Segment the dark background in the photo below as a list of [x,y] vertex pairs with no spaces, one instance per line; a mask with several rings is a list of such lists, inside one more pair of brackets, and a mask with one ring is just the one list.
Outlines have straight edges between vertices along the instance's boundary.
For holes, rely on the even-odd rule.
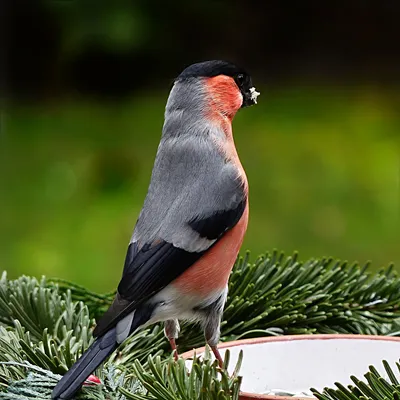
[[8,91],[19,97],[38,98],[75,93],[115,97],[128,96],[143,88],[165,86],[165,81],[174,77],[183,66],[194,61],[217,58],[229,59],[244,65],[266,83],[273,85],[287,84],[288,80],[307,82],[323,81],[352,84],[357,83],[392,84],[399,76],[400,53],[398,49],[400,5],[397,1],[365,1],[360,0],[328,2],[312,1],[274,1],[246,2],[205,1],[201,2],[177,1],[169,2],[137,0],[106,1],[102,0],[39,0],[23,1],[17,0],[10,3],[7,19],[7,58],[10,63],[7,73]]
[[258,106],[238,113],[234,125],[237,147],[250,181],[251,220],[244,247],[257,254],[277,247],[288,252],[299,250],[302,257],[329,255],[362,262],[372,258],[375,266],[400,261],[399,228],[400,143],[399,88],[400,1],[268,1],[252,2],[204,1],[200,2],[178,1],[31,0],[27,1],[10,1],[3,5],[2,77],[4,98],[0,138],[0,265],[13,277],[22,273],[63,277],[99,290],[112,290],[119,278],[127,243],[145,195],[163,121],[163,109],[173,79],[188,64],[207,59],[226,59],[244,66],[253,76],[253,81],[261,94]]

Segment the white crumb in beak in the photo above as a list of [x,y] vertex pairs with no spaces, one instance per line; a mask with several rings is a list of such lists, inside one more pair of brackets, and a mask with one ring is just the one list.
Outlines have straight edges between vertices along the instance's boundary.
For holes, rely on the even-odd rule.
[[250,97],[252,101],[256,104],[257,104],[257,98],[260,94],[260,92],[257,92],[255,88],[256,87],[253,87],[249,89],[251,95]]

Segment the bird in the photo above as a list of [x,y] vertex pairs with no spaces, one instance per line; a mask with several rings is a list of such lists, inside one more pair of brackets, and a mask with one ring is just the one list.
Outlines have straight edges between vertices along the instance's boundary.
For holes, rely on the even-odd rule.
[[220,338],[220,323],[227,296],[229,276],[236,260],[248,225],[249,210],[247,177],[238,155],[233,138],[232,121],[238,110],[257,103],[258,93],[253,85],[251,76],[242,68],[230,62],[218,60],[212,60],[193,64],[185,68],[173,82],[165,108],[163,128],[146,197],[129,242],[122,274],[115,297],[110,307],[99,320],[93,332],[94,342],[58,382],[52,392],[52,399],[71,399],[92,372],[116,350],[130,335],[154,323],[164,322],[164,334],[169,341],[174,357],[179,358],[176,343],[180,329],[179,320],[199,322],[204,330],[205,339],[222,368],[223,362],[217,346]]

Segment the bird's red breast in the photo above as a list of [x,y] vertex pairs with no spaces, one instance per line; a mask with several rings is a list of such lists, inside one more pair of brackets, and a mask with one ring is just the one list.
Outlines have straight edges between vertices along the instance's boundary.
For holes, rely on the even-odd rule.
[[236,149],[232,132],[232,121],[236,113],[242,105],[243,97],[233,78],[224,75],[208,78],[206,85],[209,98],[209,106],[205,112],[205,117],[220,128],[225,134],[224,140],[219,140],[215,142],[217,147],[225,157],[236,165],[240,176],[244,184],[246,192],[248,191],[247,179]]
[[177,290],[184,295],[197,295],[200,297],[208,297],[211,293],[221,291],[226,287],[230,273],[237,257],[247,228],[249,211],[246,203],[246,207],[241,218],[237,224],[230,230],[209,250],[196,262],[172,283]]

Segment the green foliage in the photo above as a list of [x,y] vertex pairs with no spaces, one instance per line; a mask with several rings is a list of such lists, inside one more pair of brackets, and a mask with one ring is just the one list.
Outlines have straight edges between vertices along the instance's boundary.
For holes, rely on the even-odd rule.
[[[25,378],[14,382],[9,385],[6,392],[0,393],[0,399],[11,400],[49,399],[53,388],[61,377],[47,370],[40,368],[29,363],[14,363],[7,363],[7,365],[24,369],[30,371]],[[76,400],[127,400],[126,395],[121,392],[120,388],[123,383],[125,392],[132,396],[136,393],[144,392],[144,389],[136,379],[126,379],[126,375],[116,370],[112,366],[104,367],[103,385],[84,385],[81,391],[75,397]]]
[[[0,361],[6,362],[13,361],[28,361],[37,366],[50,370],[55,373],[64,373],[75,361],[91,341],[90,330],[95,321],[90,318],[88,308],[81,302],[73,301],[68,291],[60,294],[57,288],[49,288],[44,278],[39,282],[34,278],[22,277],[14,281],[8,281],[4,272],[0,281],[0,320],[3,326],[0,326],[0,349],[4,348],[8,350],[0,352]],[[21,369],[11,366],[0,365],[0,383],[6,383],[11,378],[15,379],[21,376]]]
[[[233,270],[229,285],[229,294],[222,324],[222,341],[261,336],[304,333],[341,333],[398,335],[400,330],[400,280],[391,266],[375,274],[370,274],[368,265],[362,267],[328,259],[318,259],[301,262],[296,255],[286,258],[282,253],[274,252],[258,258],[254,263],[249,262],[248,254],[238,260]],[[47,379],[56,379],[54,374],[63,374],[89,344],[92,339],[90,332],[94,325],[94,318],[98,318],[112,301],[113,293],[99,295],[64,281],[22,277],[16,280],[8,280],[4,272],[0,284],[0,385],[9,392],[19,396],[29,383],[29,390],[46,390],[52,386]],[[170,350],[161,325],[156,324],[130,337],[96,373],[104,381],[104,388],[89,388],[85,398],[101,399],[104,393],[111,393],[109,399],[130,398],[159,399],[167,392],[174,397],[183,390],[190,392],[204,384],[201,393],[210,393],[205,399],[214,399],[215,390],[220,393],[218,399],[228,399],[237,391],[240,380],[227,380],[206,360],[193,370],[196,378],[190,374],[187,380],[182,362],[175,365],[168,357]],[[201,328],[196,328],[184,323],[178,344],[180,352],[205,344]],[[137,394],[133,388],[157,388],[146,393]],[[33,364],[37,369],[26,375]],[[114,389],[122,385],[122,393]],[[174,399],[192,399],[183,396]],[[14,397],[22,400],[30,397]]]
[[27,369],[31,371],[26,378],[24,377],[12,383],[7,387],[7,392],[0,392],[0,399],[11,400],[40,399],[48,399],[52,389],[60,377],[49,371],[27,363],[8,362],[8,363],[2,365],[9,368],[19,368],[23,370]]
[[384,368],[389,379],[386,379],[379,374],[375,367],[371,366],[370,365],[369,372],[364,375],[366,382],[352,375],[351,378],[355,385],[350,385],[346,388],[341,383],[335,383],[337,389],[325,388],[322,393],[321,393],[315,389],[311,389],[314,395],[320,400],[374,400],[400,400],[400,391],[399,376],[395,377],[400,373],[400,364],[396,362],[397,373],[394,372],[387,361],[383,361]]
[[238,375],[243,356],[241,351],[234,372],[231,377],[227,372],[229,362],[229,351],[225,354],[224,369],[219,368],[216,361],[211,361],[211,355],[208,347],[202,361],[195,357],[190,371],[188,374],[184,359],[180,359],[177,363],[170,357],[166,362],[162,362],[159,356],[155,358],[149,356],[147,370],[142,366],[138,360],[135,361],[133,367],[135,376],[137,376],[140,382],[147,391],[146,395],[129,394],[125,389],[121,388],[122,393],[126,395],[127,399],[136,400],[189,400],[193,399],[204,400],[238,400],[241,379]]
[[[112,365],[108,365],[103,371],[103,384],[94,386],[85,385],[82,391],[74,398],[84,400],[189,400],[193,399],[204,400],[238,400],[241,380],[238,375],[243,356],[241,352],[235,368],[234,373],[230,377],[227,371],[229,364],[229,351],[225,352],[224,369],[219,369],[217,361],[212,361],[209,349],[207,349],[202,359],[194,357],[190,371],[188,371],[183,358],[176,362],[171,357],[164,361],[159,356],[155,357],[149,356],[146,368],[136,359],[131,368],[131,376],[116,369]],[[27,376],[9,385],[6,392],[0,393],[0,399],[15,400],[48,399],[53,388],[61,376],[26,362],[24,363],[11,362],[6,364],[7,367],[15,367],[30,370]]]

